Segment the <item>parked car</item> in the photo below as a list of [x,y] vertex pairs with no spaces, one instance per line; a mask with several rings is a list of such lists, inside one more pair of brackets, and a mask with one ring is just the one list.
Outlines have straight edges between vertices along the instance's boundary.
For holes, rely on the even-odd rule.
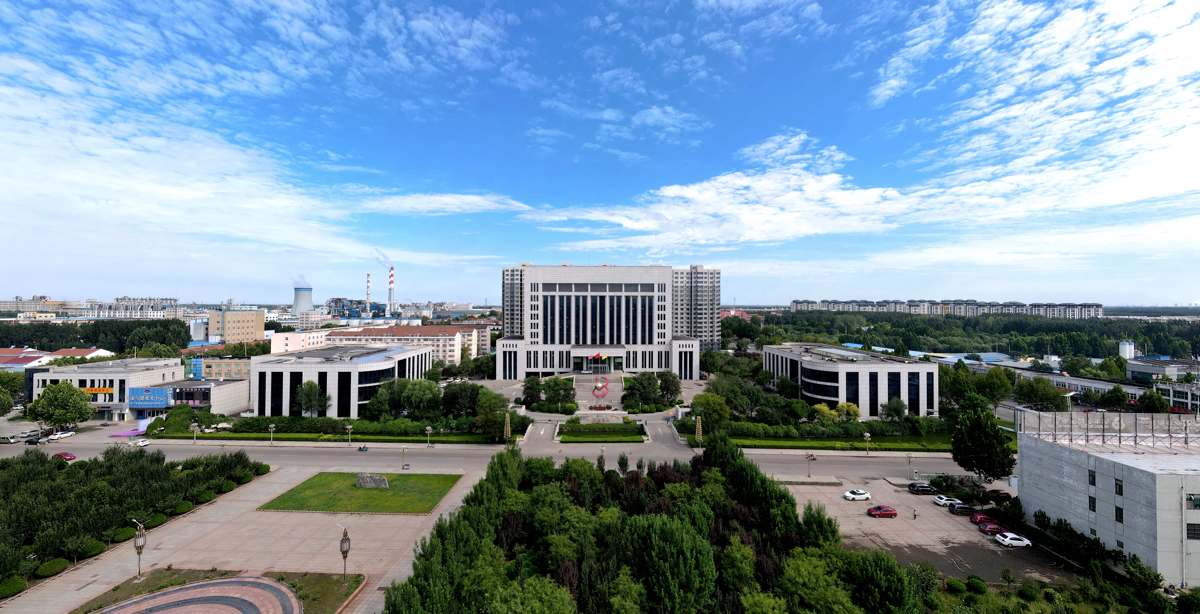
[[1006,529],[995,523],[980,523],[978,526],[979,531],[988,535],[993,535],[1001,533],[1007,533]]
[[867,512],[868,516],[883,518],[894,518],[898,516],[898,512],[893,508],[889,506],[876,506],[868,509]]
[[32,437],[25,440],[26,445],[37,445],[42,442],[47,442],[49,441],[38,437]]
[[908,489],[910,493],[921,495],[935,495],[939,493],[937,489],[931,485],[925,482],[914,482],[909,485]]
[[945,507],[956,504],[960,504],[963,503],[959,500],[945,495],[938,495],[933,499],[933,503],[937,505]]
[[1001,502],[1008,501],[1012,499],[1012,495],[1006,491],[1000,490],[994,490],[989,493],[998,501]]
[[0,444],[15,444],[20,442],[20,437],[17,435],[8,435],[6,436],[0,436]]
[[25,430],[20,434],[20,438],[25,439],[31,437],[40,436],[41,431],[36,429],[31,430]]
[[73,431],[60,431],[50,436],[50,439],[53,440],[63,439],[74,435],[76,433]]
[[129,442],[131,447],[145,447],[150,445],[150,441],[144,438]]
[[988,523],[994,523],[995,521],[985,514],[980,512],[976,512],[970,516],[970,521],[975,524]]
[[976,508],[960,503],[958,504],[950,505],[948,509],[951,514],[958,515],[964,515],[968,516],[977,512]]
[[98,426],[104,427],[111,426],[112,424],[108,422],[103,422]]
[[699,379],[702,380],[707,380],[708,378],[707,374],[701,373]]
[[995,538],[1000,544],[1009,547],[1029,547],[1033,544],[1028,539],[1013,533],[1007,532],[996,534]]
[[50,457],[54,460],[59,460],[72,461],[76,459],[76,455],[68,452],[60,452]]
[[846,500],[855,501],[870,500],[871,496],[869,492],[859,489],[854,489],[849,491],[848,491],[843,495]]

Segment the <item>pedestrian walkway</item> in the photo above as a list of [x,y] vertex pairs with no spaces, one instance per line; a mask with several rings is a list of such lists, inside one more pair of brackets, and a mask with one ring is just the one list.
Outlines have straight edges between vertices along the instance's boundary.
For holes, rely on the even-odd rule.
[[295,593],[285,585],[266,577],[238,577],[204,581],[139,597],[101,610],[101,614],[131,614],[137,612],[154,612],[158,614],[190,614],[196,612],[236,612],[242,614],[300,614],[301,606]]

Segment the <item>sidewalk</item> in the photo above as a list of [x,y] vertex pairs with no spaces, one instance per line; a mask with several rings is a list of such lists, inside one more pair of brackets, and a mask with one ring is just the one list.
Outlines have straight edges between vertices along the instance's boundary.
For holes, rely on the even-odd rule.
[[[192,440],[176,439],[151,439],[152,445],[157,446],[196,446],[219,447],[223,445],[230,447],[273,447],[284,448],[288,447],[357,449],[360,444],[356,442],[283,441],[241,440],[234,439],[224,440],[211,440],[198,439],[194,444]],[[488,449],[501,450],[504,446],[500,444],[480,444],[440,443],[434,442],[434,448],[454,450],[473,449]],[[394,449],[398,450],[407,446],[408,449],[423,449],[427,447],[425,442],[400,443],[396,442],[366,442],[368,448]]]
[[[948,459],[953,457],[949,452],[908,452],[886,451],[873,451],[869,453],[859,450],[817,450],[795,449],[747,448],[743,448],[743,452],[748,456],[769,455],[790,455],[803,456],[811,453],[817,456],[842,457],[860,457],[864,458],[877,457],[893,457],[906,458],[909,453],[914,458],[931,458]],[[696,453],[702,453],[702,449],[694,449]]]

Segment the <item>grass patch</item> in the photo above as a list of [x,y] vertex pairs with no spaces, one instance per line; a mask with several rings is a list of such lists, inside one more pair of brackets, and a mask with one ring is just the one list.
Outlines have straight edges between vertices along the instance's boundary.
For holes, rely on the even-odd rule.
[[335,614],[345,603],[365,579],[361,574],[346,575],[346,583],[343,583],[341,574],[331,574],[288,572],[277,573],[271,572],[265,576],[290,586],[301,600],[304,614]]
[[615,433],[592,432],[584,434],[565,433],[561,437],[561,443],[641,443],[645,440],[639,435],[631,435],[619,432]]
[[[774,438],[732,437],[731,441],[736,445],[745,448],[808,449],[817,450],[852,450],[865,451],[867,447],[864,441],[858,438]],[[921,436],[908,435],[902,436],[887,436],[873,437],[870,442],[870,451],[939,452],[951,452],[951,434],[940,433]],[[687,435],[688,443],[694,447],[698,444],[694,435]],[[1015,442],[1015,438],[1009,435],[1010,442]],[[1010,443],[1015,449],[1015,443]]]
[[996,422],[999,426],[1006,427],[1011,429],[1015,429],[1015,422],[1001,419],[997,419]]
[[[425,443],[427,438],[423,435],[402,436],[384,435],[365,435],[353,434],[353,443],[386,443],[390,442],[401,443]],[[326,435],[318,433],[275,433],[274,441],[319,441],[346,442],[346,435]],[[430,440],[434,443],[490,444],[495,443],[488,436],[475,434],[452,434],[450,435],[433,435]],[[197,434],[197,439],[222,440],[270,441],[270,433],[226,433]],[[192,434],[162,434],[148,437],[166,439],[192,439]]]
[[160,568],[146,573],[142,582],[135,584],[132,577],[73,611],[73,614],[83,614],[96,611],[131,598],[194,582],[239,575],[240,571],[220,570],[206,570],[172,569]]
[[259,508],[265,510],[387,513],[430,513],[462,476],[453,474],[383,474],[389,482],[389,489],[356,488],[356,473],[320,473]]

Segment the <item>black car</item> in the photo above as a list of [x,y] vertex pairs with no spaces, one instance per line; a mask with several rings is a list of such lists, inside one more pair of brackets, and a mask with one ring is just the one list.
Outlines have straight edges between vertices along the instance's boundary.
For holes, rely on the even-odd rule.
[[929,484],[924,482],[914,482],[909,485],[908,489],[910,493],[921,495],[933,495],[938,494],[938,490]]
[[956,515],[970,515],[976,513],[978,510],[970,506],[962,504],[955,505],[951,505],[949,508],[950,513]]
[[31,437],[25,440],[25,444],[28,445],[36,445],[39,443],[40,437],[34,436],[36,437]]

